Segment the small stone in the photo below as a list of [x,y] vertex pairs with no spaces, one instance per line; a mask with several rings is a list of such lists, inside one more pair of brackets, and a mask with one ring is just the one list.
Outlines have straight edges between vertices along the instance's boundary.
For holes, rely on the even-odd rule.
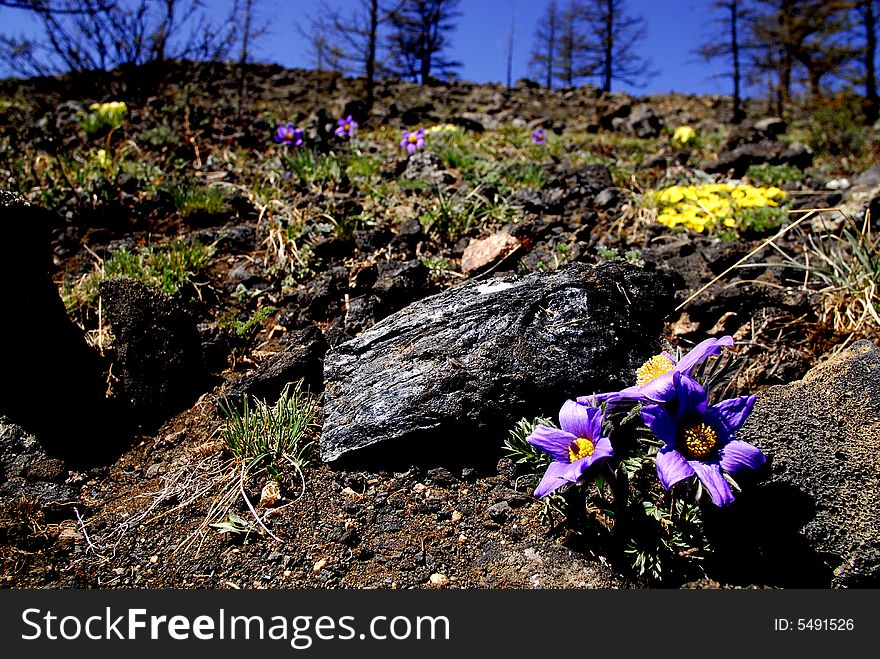
[[160,475],[165,472],[165,467],[161,463],[157,463],[149,466],[145,473],[145,479],[152,479],[156,478]]
[[341,493],[346,496],[352,499],[356,500],[361,499],[363,495],[357,492],[352,488],[347,486],[343,489]]
[[153,555],[149,558],[149,562],[152,564],[157,564],[159,560],[159,559],[158,555]]
[[463,517],[463,515],[459,510],[458,512],[457,510],[452,512],[451,517],[451,521],[454,523],[460,522]]
[[432,587],[437,588],[442,588],[448,585],[450,581],[446,575],[439,573],[434,573],[429,576],[429,581]]
[[465,249],[461,262],[461,268],[464,273],[469,273],[479,270],[502,260],[514,252],[520,245],[519,241],[508,233],[502,231],[486,238],[471,241]]
[[327,558],[321,558],[314,564],[312,569],[313,573],[317,574],[327,566],[329,562]]
[[511,505],[506,501],[501,501],[489,507],[488,510],[489,517],[494,521],[503,523],[511,512]]
[[281,490],[278,482],[274,480],[271,480],[265,484],[262,490],[259,505],[261,507],[268,507],[277,504],[281,499]]
[[73,528],[66,527],[61,529],[58,537],[58,541],[63,544],[74,544],[84,539],[83,536],[80,532]]

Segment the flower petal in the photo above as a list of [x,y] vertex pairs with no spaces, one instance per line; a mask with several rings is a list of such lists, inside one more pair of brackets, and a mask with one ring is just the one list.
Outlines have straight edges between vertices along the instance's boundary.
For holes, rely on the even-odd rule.
[[708,409],[703,417],[716,431],[719,435],[719,442],[724,445],[731,440],[750,414],[756,399],[756,395],[747,395],[719,402]]
[[559,419],[561,428],[577,437],[590,439],[595,442],[601,434],[602,426],[602,412],[600,408],[581,405],[571,399],[563,404],[559,414]]
[[534,492],[534,496],[538,498],[542,498],[570,481],[564,477],[570,465],[559,462],[552,462],[548,467],[541,481]]
[[704,488],[708,491],[713,502],[717,506],[722,507],[731,503],[734,499],[730,486],[722,475],[721,468],[718,463],[705,463],[693,460],[688,462],[696,473]]
[[695,474],[694,469],[682,455],[676,450],[665,446],[657,455],[656,460],[658,475],[664,487],[668,490],[677,483]]
[[703,341],[683,356],[674,369],[688,376],[695,366],[711,355],[716,355],[720,353],[722,347],[732,347],[734,342],[732,336],[725,336],[718,339],[710,338]]
[[678,428],[672,416],[666,411],[662,405],[649,405],[642,408],[640,412],[642,420],[651,431],[669,447],[674,447],[677,441]]
[[766,456],[756,447],[748,443],[738,440],[733,440],[728,443],[719,450],[719,462],[722,470],[728,473],[734,474],[745,469],[751,470],[755,470],[766,464]]
[[570,433],[562,430],[542,425],[538,425],[533,430],[526,441],[531,445],[549,454],[555,461],[562,462],[566,464],[570,464],[569,448],[576,437]]
[[670,404],[674,403],[674,410],[673,415],[676,421],[680,422],[696,415],[703,416],[708,406],[708,395],[705,389],[694,379],[675,371],[672,376],[675,386],[676,396],[674,401],[670,401]]
[[589,407],[596,407],[601,404],[610,400],[612,400],[619,396],[619,392],[604,392],[602,393],[598,393],[588,396],[581,396],[576,399],[577,403]]
[[634,389],[637,395],[637,400],[657,402],[667,402],[677,397],[673,371],[658,376],[652,379],[643,385],[628,389]]
[[614,452],[613,447],[609,439],[605,437],[603,437],[595,442],[593,454],[590,457],[590,464],[592,465],[603,460],[610,458]]

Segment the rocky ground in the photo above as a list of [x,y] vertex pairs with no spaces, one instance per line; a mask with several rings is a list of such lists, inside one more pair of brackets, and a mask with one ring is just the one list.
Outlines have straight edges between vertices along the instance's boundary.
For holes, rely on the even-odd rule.
[[[523,80],[515,88],[461,83],[427,88],[382,82],[371,112],[362,107],[360,81],[270,67],[231,68],[170,64],[162,69],[0,83],[0,278],[5,308],[0,330],[6,365],[0,384],[0,553],[7,587],[364,588],[449,587],[876,586],[878,573],[876,395],[879,320],[873,307],[880,260],[864,214],[880,201],[877,131],[855,124],[840,103],[773,119],[756,102],[742,126],[728,126],[729,102],[721,97],[607,95],[589,87],[547,92]],[[648,356],[722,335],[734,336],[737,361],[724,395],[760,394],[743,434],[771,457],[768,466],[728,510],[704,510],[712,548],[699,562],[658,579],[635,571],[621,545],[557,516],[530,495],[538,479],[504,451],[503,442],[519,419],[555,415],[565,398],[625,386]],[[318,449],[296,460],[246,473],[227,443],[228,405],[273,403],[292,382],[311,392],[317,416],[305,432]],[[729,180],[783,189],[783,214],[703,232],[661,225],[651,190]],[[124,100],[129,110],[117,130],[84,128],[92,102]],[[402,131],[430,127],[425,149],[410,155],[398,146]],[[305,128],[303,148],[273,142],[279,122]],[[352,114],[360,124],[353,140],[335,137],[336,118]],[[686,143],[672,139],[675,127],[691,125],[699,137]],[[802,217],[800,225],[775,238],[777,230]],[[548,138],[539,146],[531,136],[540,127]]]

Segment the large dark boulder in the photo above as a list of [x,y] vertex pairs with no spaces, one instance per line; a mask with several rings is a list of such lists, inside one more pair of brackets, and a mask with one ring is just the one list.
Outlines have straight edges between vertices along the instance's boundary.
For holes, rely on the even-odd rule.
[[859,341],[830,360],[812,369],[802,380],[761,391],[753,411],[737,437],[758,446],[769,458],[763,481],[746,489],[728,513],[715,520],[720,541],[716,544],[716,557],[743,582],[800,587],[877,587],[880,583],[880,482],[880,349],[869,341]]
[[188,312],[174,300],[140,282],[124,278],[103,280],[100,285],[104,313],[113,333],[112,352],[112,389],[118,400],[127,408],[143,419],[164,418],[186,407],[203,391],[207,381],[207,372],[202,355],[201,341],[196,322]]
[[398,455],[429,453],[433,459],[496,451],[514,420],[526,415],[555,414],[565,399],[632,383],[635,369],[657,351],[664,318],[673,305],[673,277],[649,272],[618,262],[610,262],[595,267],[576,263],[558,271],[472,282],[419,301],[380,322],[359,337],[331,349],[324,362],[325,400],[321,455],[328,462],[377,444],[392,444]]
[[37,434],[49,451],[82,455],[90,450],[88,444],[77,437],[76,428],[94,427],[102,419],[103,385],[101,367],[97,353],[88,346],[79,328],[70,320],[51,276],[53,267],[50,243],[50,227],[57,220],[50,212],[28,203],[10,192],[0,192],[0,297],[4,303],[0,325],[0,343],[3,347],[3,374],[0,378],[0,415],[6,415],[32,433]]

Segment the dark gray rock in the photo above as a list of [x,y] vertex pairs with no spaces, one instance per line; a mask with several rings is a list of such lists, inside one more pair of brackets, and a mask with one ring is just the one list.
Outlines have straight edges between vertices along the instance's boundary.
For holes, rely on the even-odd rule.
[[488,515],[493,521],[501,523],[505,522],[512,511],[511,507],[508,501],[505,500],[491,505],[487,510]]
[[380,315],[379,309],[381,302],[376,296],[370,295],[363,295],[350,299],[346,310],[345,321],[345,332],[351,336],[356,336],[374,325]]
[[803,169],[812,165],[813,152],[807,146],[797,143],[787,144],[776,142],[759,142],[741,146],[729,151],[722,151],[716,160],[702,162],[699,168],[709,173],[731,174],[736,177],[740,177],[746,173],[750,166],[763,164],[776,165],[789,165]]
[[[70,320],[51,276],[53,266],[50,245],[50,227],[59,220],[46,210],[29,204],[13,193],[0,191],[0,295],[3,301],[3,311],[0,323],[0,345],[4,347],[3,374],[0,378],[0,414],[6,415],[39,437],[49,450],[83,455],[90,447],[71,442],[71,429],[79,427],[94,428],[96,419],[102,419],[104,383],[98,355],[87,345],[79,328]],[[47,397],[47,391],[51,391],[51,403]]]
[[462,127],[469,131],[477,133],[483,133],[485,129],[486,118],[478,113],[472,112],[465,112],[457,116],[452,117],[448,120],[450,124]]
[[806,587],[877,587],[880,583],[880,460],[878,441],[880,428],[880,349],[869,341],[859,341],[832,359],[812,369],[802,380],[770,388],[759,394],[754,410],[737,437],[758,446],[770,459],[764,482],[746,489],[732,508],[732,519],[722,519],[725,531],[730,537],[717,548],[734,564],[748,567],[751,579],[763,578],[765,583]]
[[657,351],[664,317],[671,307],[674,284],[671,276],[650,273],[615,261],[596,266],[574,264],[558,271],[469,283],[415,303],[372,327],[366,333],[331,350],[325,359],[325,419],[321,444],[322,457],[328,462],[373,445],[407,438],[410,451],[426,450],[438,457],[437,446],[452,458],[454,444],[471,452],[496,450],[513,421],[527,415],[554,414],[565,399],[630,383],[636,368]]
[[405,262],[393,261],[378,261],[377,266],[377,278],[372,287],[373,293],[378,296],[382,303],[382,309],[385,315],[389,314],[402,308],[411,302],[427,294],[429,287],[429,270],[419,259]]
[[768,117],[755,122],[754,127],[759,132],[771,134],[777,136],[784,134],[787,129],[787,122],[783,119],[779,117]]
[[402,222],[398,231],[389,244],[389,248],[394,252],[399,252],[411,258],[415,256],[417,252],[418,245],[427,240],[427,236],[418,220],[414,218],[407,218]]
[[39,440],[14,423],[9,418],[0,416],[0,500],[10,502],[20,497],[36,500],[43,504],[61,503],[78,499],[78,492],[75,486],[64,484],[68,474],[68,469],[62,461],[49,456]]
[[665,169],[668,165],[668,158],[662,153],[660,154],[654,154],[646,156],[640,165],[640,168],[645,169],[653,169],[651,168]]
[[101,281],[100,286],[104,313],[113,333],[113,390],[117,398],[127,407],[145,417],[163,416],[176,411],[192,401],[202,390],[208,379],[202,356],[201,340],[195,321],[177,302],[140,282],[129,279],[120,278]]
[[640,105],[626,118],[626,124],[629,130],[635,135],[640,138],[654,138],[659,136],[663,127],[663,123],[650,106],[646,105]]
[[632,107],[630,103],[625,102],[601,114],[599,118],[599,125],[606,130],[610,130],[614,129],[614,120],[622,120],[629,116],[632,112]]
[[432,151],[417,151],[408,158],[403,175],[404,180],[423,181],[435,185],[448,185],[455,181],[454,175],[446,169],[440,156]]
[[595,206],[604,210],[608,210],[617,207],[621,201],[620,192],[615,188],[606,188],[597,195],[594,201]]
[[258,398],[265,399],[271,403],[277,400],[285,384],[301,380],[313,391],[320,391],[322,383],[323,359],[328,347],[320,330],[313,324],[302,329],[286,334],[284,340],[286,346],[284,350],[270,358],[256,370],[240,378],[230,386],[228,396],[238,402],[248,395]]
[[603,164],[594,164],[577,166],[566,163],[561,163],[548,173],[549,180],[542,191],[542,210],[547,213],[558,214],[576,209],[581,209],[598,195],[601,191],[613,186],[610,170]]

